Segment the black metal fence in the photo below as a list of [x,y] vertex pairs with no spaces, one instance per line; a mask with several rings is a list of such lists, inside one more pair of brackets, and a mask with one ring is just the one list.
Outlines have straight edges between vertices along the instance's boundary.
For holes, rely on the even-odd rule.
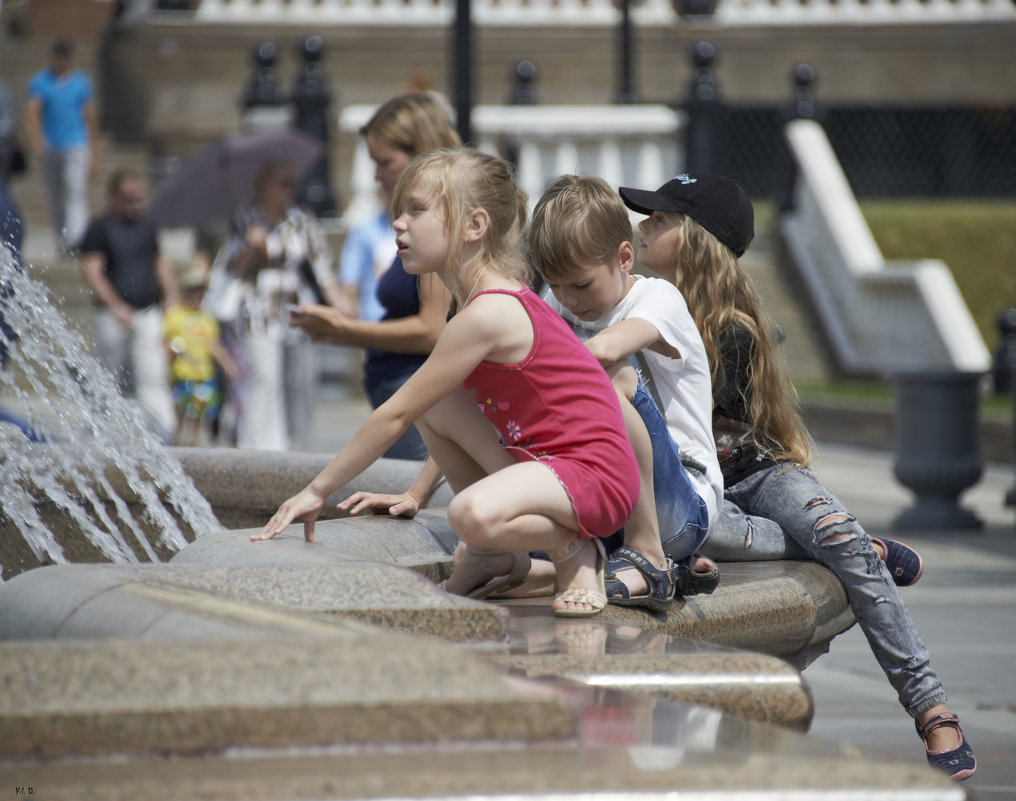
[[697,76],[684,107],[689,116],[688,168],[724,173],[739,181],[753,197],[779,196],[787,190],[792,168],[791,157],[783,135],[784,122],[795,116],[810,116],[822,123],[855,195],[861,198],[888,197],[1016,197],[1016,105],[950,105],[928,106],[857,105],[816,106],[810,92],[811,70],[799,70],[794,107],[733,105],[720,100],[700,56]]

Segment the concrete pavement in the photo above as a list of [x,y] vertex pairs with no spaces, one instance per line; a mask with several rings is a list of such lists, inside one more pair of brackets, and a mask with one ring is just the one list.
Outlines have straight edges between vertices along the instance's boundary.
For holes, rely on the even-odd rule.
[[[815,466],[819,478],[842,499],[872,535],[901,538],[920,551],[926,568],[918,585],[903,590],[903,598],[948,693],[950,708],[958,714],[978,759],[978,773],[966,783],[980,801],[1016,800],[1016,624],[1016,510],[1003,504],[1016,476],[1012,465],[988,464],[982,480],[961,497],[961,504],[975,512],[986,525],[976,532],[895,533],[890,525],[897,514],[912,503],[912,494],[892,477],[892,452],[822,443]],[[873,753],[905,761],[922,759],[913,724],[903,711],[857,626],[833,640],[830,652],[807,669],[804,674],[814,694],[816,710],[811,733],[853,743]]]

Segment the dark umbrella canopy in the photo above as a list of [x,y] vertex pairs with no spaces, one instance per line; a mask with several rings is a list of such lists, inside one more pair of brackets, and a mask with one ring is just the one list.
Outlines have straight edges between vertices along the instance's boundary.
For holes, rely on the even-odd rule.
[[161,227],[195,226],[230,217],[253,198],[253,179],[264,164],[271,161],[288,161],[301,177],[321,158],[323,147],[318,139],[297,130],[282,130],[234,134],[218,140],[197,153],[182,159],[171,175],[158,187],[150,207],[150,217]]

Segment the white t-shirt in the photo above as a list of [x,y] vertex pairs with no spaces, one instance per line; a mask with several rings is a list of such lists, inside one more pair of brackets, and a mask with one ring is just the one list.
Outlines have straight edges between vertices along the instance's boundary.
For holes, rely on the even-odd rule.
[[665,280],[635,275],[636,282],[627,293],[605,316],[594,322],[580,321],[559,303],[548,288],[544,294],[545,300],[563,317],[582,340],[588,339],[603,329],[630,318],[644,319],[655,327],[664,341],[680,353],[680,358],[669,357],[647,348],[640,352],[649,368],[669,431],[684,460],[691,459],[705,468],[705,475],[689,470],[689,479],[709,509],[710,520],[715,520],[723,493],[723,484],[712,431],[712,392],[710,370],[703,342],[683,297],[677,288]]

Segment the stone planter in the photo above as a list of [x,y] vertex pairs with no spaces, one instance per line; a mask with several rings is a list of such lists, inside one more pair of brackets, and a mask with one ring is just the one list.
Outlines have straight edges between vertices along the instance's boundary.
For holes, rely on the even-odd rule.
[[896,375],[896,457],[894,472],[897,479],[916,494],[915,504],[900,514],[894,522],[894,528],[908,530],[980,529],[982,521],[958,503],[960,494],[980,479],[983,469],[977,446],[978,396],[982,373],[950,371],[902,372]]

